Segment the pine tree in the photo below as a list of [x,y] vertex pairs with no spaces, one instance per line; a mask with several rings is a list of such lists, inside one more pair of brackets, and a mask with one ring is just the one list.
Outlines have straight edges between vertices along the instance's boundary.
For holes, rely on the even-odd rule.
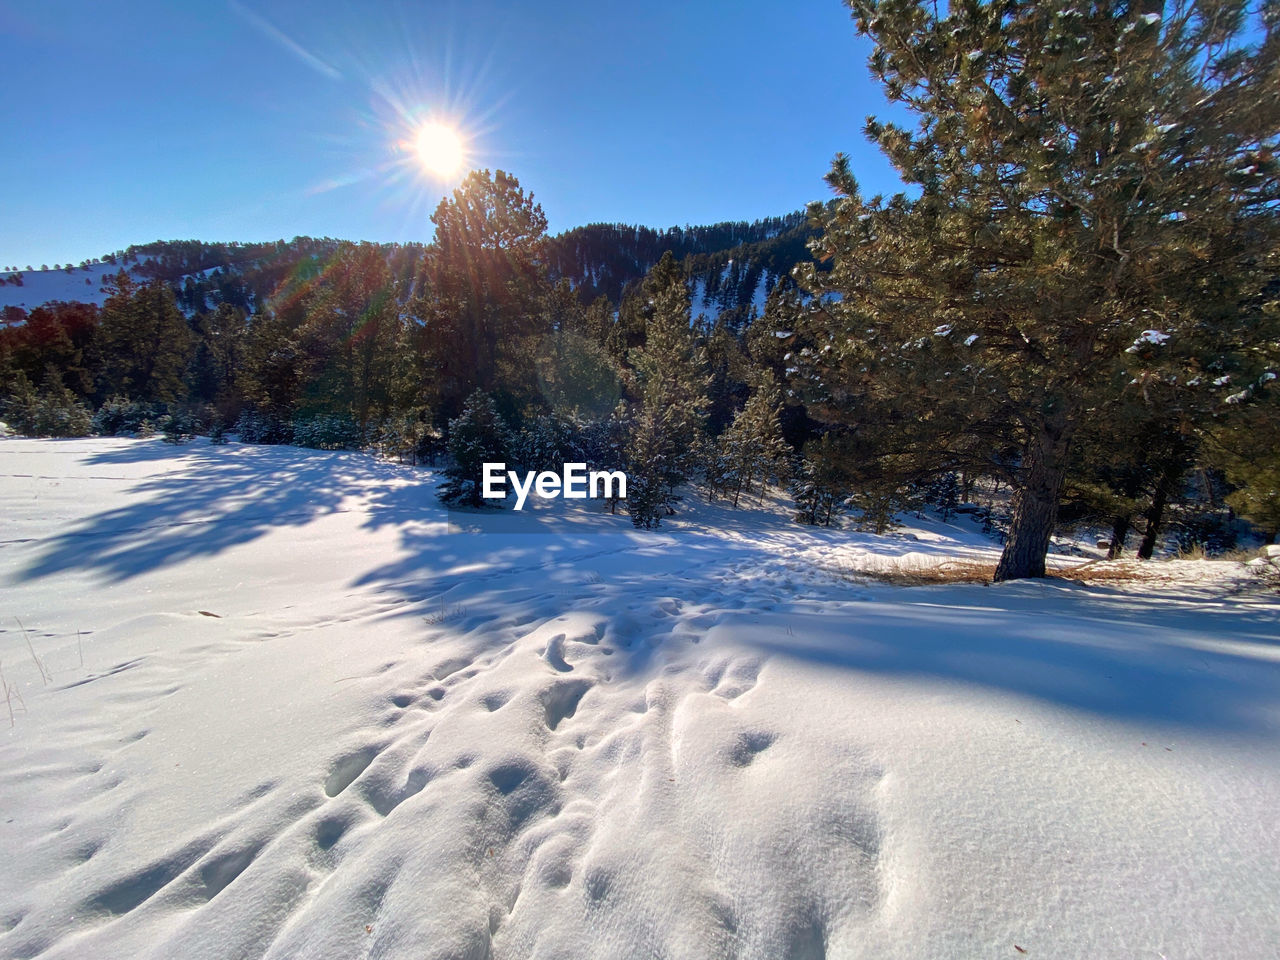
[[344,244],[331,258],[320,281],[310,291],[303,304],[305,317],[296,334],[304,370],[303,403],[311,414],[341,415],[354,422],[363,438],[373,420],[385,418],[390,405],[394,367],[393,351],[398,339],[399,310],[395,287],[383,249],[373,244]]
[[833,269],[802,274],[832,351],[817,367],[835,396],[879,398],[903,425],[950,455],[952,447],[1013,451],[1013,518],[995,579],[1041,576],[1077,425],[1113,390],[1125,350],[1149,329],[1170,339],[1197,337],[1210,349],[1233,349],[1257,336],[1258,293],[1274,273],[1280,179],[1275,153],[1280,123],[1280,20],[1270,5],[1255,19],[1243,3],[1066,2],[946,5],[850,0],[858,30],[877,44],[869,64],[890,98],[920,117],[915,131],[871,120],[866,129],[919,196],[863,199],[844,156],[838,157],[827,180],[842,198],[819,217],[826,231],[814,249]]
[[579,462],[574,422],[554,413],[531,412],[525,416],[525,423],[513,439],[511,453],[515,463],[525,470],[559,472],[565,462]]
[[749,491],[758,480],[762,487],[769,476],[778,475],[790,452],[782,436],[780,421],[781,395],[771,376],[766,372],[764,379],[745,406],[736,416],[732,424],[718,439],[718,482],[737,508],[742,491]]
[[[576,439],[583,459],[590,469],[611,471],[630,468],[627,457],[627,451],[635,434],[636,424],[632,409],[622,399],[608,416],[580,423]],[[621,490],[615,485],[612,489],[615,495],[606,501],[613,515],[624,500],[616,495]]]
[[8,424],[19,433],[36,437],[77,437],[89,435],[92,427],[92,422],[88,411],[71,390],[64,385],[58,370],[52,363],[46,370],[39,391],[34,390],[26,375],[19,372],[10,385],[8,398],[0,406],[0,413]]
[[548,286],[543,258],[546,215],[511,173],[473,170],[451,196],[441,201],[431,219],[435,227],[435,243],[427,250],[424,265],[426,293],[415,302],[415,311],[424,328],[420,346],[429,361],[441,393],[440,413],[446,417],[458,410],[464,398],[477,388],[492,392],[504,386],[522,403],[539,399],[531,388],[537,383],[534,368],[539,338],[546,330]]
[[830,526],[842,511],[848,492],[848,479],[841,462],[842,458],[832,435],[826,434],[806,448],[805,455],[794,470],[789,489],[796,506],[794,518],[797,522],[809,525]]
[[0,419],[18,433],[31,436],[36,435],[39,399],[33,384],[24,372],[20,370],[5,382],[5,396],[0,404]]
[[[290,422],[303,389],[301,378],[303,362],[294,327],[282,312],[261,311],[248,318],[242,362],[235,379],[235,393],[256,414],[281,422]],[[236,427],[245,442],[260,442],[248,437],[240,424]],[[255,426],[249,423],[250,432]],[[262,442],[286,442],[276,440]]]
[[1274,388],[1278,381],[1274,379],[1263,381],[1267,391],[1257,402],[1244,408],[1230,421],[1217,425],[1209,434],[1207,441],[1207,460],[1222,468],[1236,489],[1226,497],[1229,505],[1260,528],[1267,543],[1280,539],[1280,392]]
[[197,340],[191,377],[193,398],[208,403],[232,404],[236,380],[243,364],[248,327],[247,314],[240,308],[223,303],[210,312],[199,314],[194,318],[193,325]]
[[190,330],[167,285],[158,279],[138,286],[125,271],[108,280],[110,293],[103,307],[92,350],[96,363],[99,396],[123,395],[138,400],[170,402],[183,398],[185,391],[183,376],[187,369],[192,339]]
[[544,337],[535,361],[537,379],[542,401],[561,416],[591,418],[605,416],[615,407],[622,393],[620,372],[610,355],[590,337],[571,330],[557,330]]
[[184,412],[175,411],[167,415],[161,422],[162,438],[164,442],[175,445],[182,445],[195,437],[196,425],[192,418]]
[[499,414],[492,398],[482,391],[475,391],[466,401],[459,416],[450,422],[447,449],[452,462],[445,471],[446,481],[440,486],[439,497],[446,504],[476,507],[495,502],[483,500],[483,463],[488,462],[508,462],[511,444],[509,431]]
[[94,391],[90,355],[99,320],[98,309],[90,304],[53,302],[34,309],[26,316],[24,325],[14,327],[7,339],[12,351],[12,362],[33,381],[42,381],[50,365],[55,368],[62,383],[83,400]]
[[645,323],[644,347],[631,352],[641,398],[640,411],[636,419],[636,431],[627,453],[629,474],[628,507],[637,526],[658,526],[662,516],[672,513],[676,487],[690,479],[698,460],[707,404],[705,362],[690,325],[690,296],[683,274],[668,251],[642,286],[649,298],[640,313]]
[[933,479],[929,484],[927,490],[928,502],[937,509],[939,517],[943,522],[949,522],[955,517],[956,509],[960,503],[960,486],[957,474],[953,471],[946,471]]

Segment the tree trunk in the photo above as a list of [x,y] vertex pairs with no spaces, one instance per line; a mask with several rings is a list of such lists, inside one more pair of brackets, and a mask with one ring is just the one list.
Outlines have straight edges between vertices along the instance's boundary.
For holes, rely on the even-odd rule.
[[1111,560],[1119,559],[1123,551],[1125,540],[1131,526],[1131,515],[1127,513],[1115,518],[1111,540],[1106,559]]
[[1162,475],[1151,504],[1146,513],[1146,529],[1138,551],[1138,558],[1149,561],[1153,555],[1163,517],[1164,509],[1167,501],[1168,489],[1172,481],[1167,472]]
[[1045,576],[1045,561],[1056,520],[1060,494],[1067,467],[1067,454],[1075,426],[1071,411],[1065,408],[1046,418],[1039,431],[1024,450],[1021,481],[1015,491],[1009,535],[994,575],[994,582]]

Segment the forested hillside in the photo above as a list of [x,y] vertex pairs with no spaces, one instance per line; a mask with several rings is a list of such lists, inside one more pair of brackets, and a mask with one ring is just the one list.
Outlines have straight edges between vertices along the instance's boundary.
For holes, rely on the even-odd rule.
[[712,315],[727,314],[726,320],[735,326],[749,319],[752,303],[770,293],[779,282],[788,283],[793,266],[808,258],[807,244],[817,233],[802,211],[785,216],[752,222],[728,222],[705,227],[670,228],[664,231],[618,224],[593,224],[572,230],[553,238],[548,247],[548,263],[553,277],[569,279],[586,302],[600,295],[617,304],[626,288],[648,273],[668,251],[684,265],[687,276]]
[[[807,243],[817,233],[800,210],[783,217],[661,230],[622,224],[592,224],[546,238],[540,253],[550,279],[568,279],[584,304],[604,295],[616,308],[627,287],[640,281],[668,250],[680,261],[690,282],[703,294],[702,302],[710,315],[728,314],[727,321],[741,323],[779,282],[786,284],[795,265],[808,257]],[[28,310],[54,300],[102,304],[105,281],[123,268],[136,281],[162,280],[172,288],[180,306],[190,315],[225,303],[252,312],[290,278],[333,255],[344,242],[329,238],[298,237],[266,243],[224,243],[193,240],[144,243],[76,264],[6,267],[0,273],[0,307],[22,306],[22,312],[7,309],[7,323],[19,324]],[[405,300],[418,292],[424,244],[380,244]]]

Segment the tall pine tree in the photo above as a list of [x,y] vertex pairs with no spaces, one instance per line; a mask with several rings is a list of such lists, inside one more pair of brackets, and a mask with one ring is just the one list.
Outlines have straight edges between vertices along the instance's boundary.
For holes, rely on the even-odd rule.
[[866,128],[913,190],[912,196],[864,199],[843,155],[827,177],[841,200],[818,216],[826,232],[814,249],[833,269],[802,272],[831,349],[817,371],[846,396],[876,398],[910,431],[970,449],[1011,450],[1015,489],[1012,523],[995,579],[1041,576],[1078,424],[1113,391],[1126,349],[1151,329],[1168,338],[1197,337],[1214,349],[1235,349],[1241,336],[1259,337],[1255,298],[1274,269],[1280,178],[1275,153],[1280,125],[1280,19],[1273,4],[1253,18],[1245,2],[1070,1],[1057,4],[849,0],[858,29],[876,43],[869,65],[891,99],[919,117],[914,131],[870,119]]
[[668,251],[646,279],[641,288],[645,298],[638,312],[644,323],[644,346],[631,352],[641,400],[635,435],[628,449],[628,507],[636,526],[656,527],[676,499],[675,489],[691,477],[699,457],[707,406],[705,360],[691,327],[690,293],[682,270]]
[[753,485],[759,482],[762,494],[768,476],[782,474],[790,449],[783,439],[780,422],[781,395],[771,375],[766,372],[759,387],[718,440],[718,455],[716,459],[718,485],[737,507],[742,493],[751,491]]
[[101,312],[99,325],[91,348],[97,373],[99,398],[118,395],[137,400],[169,402],[184,398],[187,392],[182,378],[186,372],[192,343],[191,331],[168,286],[158,279],[141,286],[122,271],[107,281],[110,292]]

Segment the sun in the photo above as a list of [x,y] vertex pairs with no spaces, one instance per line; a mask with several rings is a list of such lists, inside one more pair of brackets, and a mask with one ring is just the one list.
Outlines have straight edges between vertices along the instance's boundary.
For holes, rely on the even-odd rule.
[[449,177],[459,170],[465,160],[465,153],[463,141],[456,130],[442,123],[431,121],[420,127],[414,137],[413,143],[418,159],[424,170],[439,177]]

